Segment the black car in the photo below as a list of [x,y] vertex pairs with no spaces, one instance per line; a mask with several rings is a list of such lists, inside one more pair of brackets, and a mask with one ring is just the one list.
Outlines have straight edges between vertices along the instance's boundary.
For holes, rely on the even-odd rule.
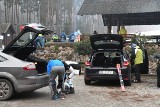
[[131,68],[128,54],[123,50],[123,45],[124,45],[123,41],[123,37],[121,35],[113,34],[96,34],[98,35],[94,35],[90,36],[90,40],[93,52],[91,55],[90,59],[85,63],[86,67],[84,73],[84,81],[86,85],[90,85],[91,83],[91,81],[100,80],[119,80],[118,72],[116,66],[118,64],[120,64],[122,73],[123,81],[124,79],[124,84],[130,86],[131,84]]

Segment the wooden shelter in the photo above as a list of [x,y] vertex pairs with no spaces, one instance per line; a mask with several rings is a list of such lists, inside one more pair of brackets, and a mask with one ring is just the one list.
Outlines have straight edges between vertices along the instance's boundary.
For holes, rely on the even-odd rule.
[[128,25],[156,25],[160,24],[160,0],[84,0],[84,2],[78,13],[78,15],[93,15],[97,14],[102,15],[104,26],[108,26],[108,33],[111,33],[111,26],[117,26],[117,31],[119,31],[121,25],[127,26]]
[[3,45],[4,47],[14,39],[16,31],[15,33],[15,31],[12,25],[13,24],[7,23],[4,23],[0,24],[0,47],[1,49]]
[[[84,1],[78,13],[78,15],[82,15],[80,16],[87,15],[102,15],[104,26],[108,26],[108,33],[111,33],[111,30],[112,26],[117,26],[117,33],[120,29],[120,26],[137,25],[159,25],[160,23],[160,0],[84,0]],[[144,64],[143,73],[148,73],[148,58],[147,51],[146,51],[144,60]]]

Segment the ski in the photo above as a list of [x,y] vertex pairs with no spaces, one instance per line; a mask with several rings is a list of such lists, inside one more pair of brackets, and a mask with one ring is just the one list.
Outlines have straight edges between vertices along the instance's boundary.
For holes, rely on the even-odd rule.
[[121,69],[120,68],[120,64],[118,64],[116,65],[118,72],[119,77],[121,88],[121,89],[124,93],[125,90],[124,83],[122,76]]

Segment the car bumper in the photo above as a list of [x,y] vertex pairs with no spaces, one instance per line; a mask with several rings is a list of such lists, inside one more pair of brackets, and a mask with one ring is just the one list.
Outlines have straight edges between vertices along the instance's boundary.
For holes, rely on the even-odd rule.
[[[98,68],[86,68],[84,74],[86,80],[119,80],[119,77],[117,69],[106,69],[102,68],[104,69]],[[125,80],[128,80],[129,79],[129,75],[128,75],[130,71],[129,70],[127,67],[126,68],[122,68],[121,70],[122,74],[122,78]],[[99,74],[99,70],[100,72],[101,70],[106,71],[114,71],[114,73],[112,74]]]
[[24,81],[23,79],[23,84],[19,84],[16,89],[16,92],[20,92],[31,91],[44,87],[48,85],[49,77],[47,74],[46,75],[36,76],[31,76],[27,77]]

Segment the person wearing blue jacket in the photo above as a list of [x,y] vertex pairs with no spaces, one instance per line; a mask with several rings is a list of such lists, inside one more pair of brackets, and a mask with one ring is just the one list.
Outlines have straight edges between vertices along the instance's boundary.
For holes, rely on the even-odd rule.
[[66,35],[63,31],[61,35],[60,34],[61,40],[61,42],[66,42]]
[[[57,100],[61,98],[61,99],[65,99],[65,95],[62,93],[64,84],[64,80],[65,70],[64,63],[63,65],[62,61],[58,60],[50,60],[47,65],[47,72],[49,76],[49,85],[51,89],[51,93],[52,97],[53,100]],[[57,75],[59,79],[58,80],[58,84],[56,87],[56,81]]]
[[72,32],[69,36],[69,42],[74,42],[75,38],[74,32],[73,34]]

